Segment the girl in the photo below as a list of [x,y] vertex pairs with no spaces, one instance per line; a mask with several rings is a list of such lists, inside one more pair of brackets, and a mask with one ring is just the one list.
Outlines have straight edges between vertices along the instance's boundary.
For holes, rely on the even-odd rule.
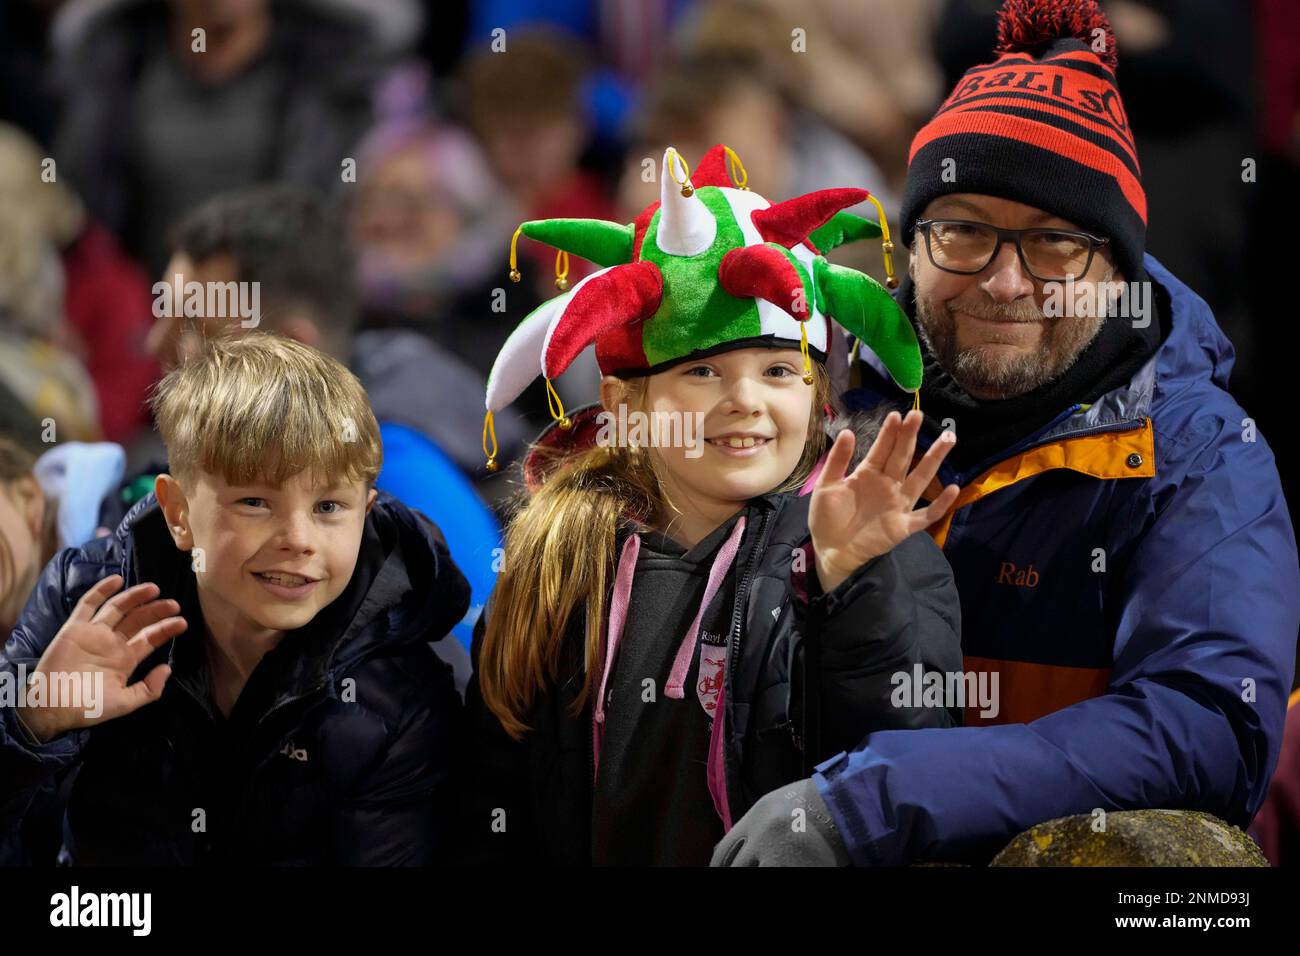
[[919,353],[909,326],[881,287],[826,263],[815,250],[853,234],[870,234],[864,223],[835,210],[866,198],[862,190],[834,190],[773,206],[747,190],[728,187],[723,162],[735,155],[716,146],[691,180],[676,177],[676,151],[665,154],[662,199],[630,227],[599,224],[582,236],[569,220],[525,224],[522,233],[550,239],[606,267],[526,319],[507,343],[489,381],[488,416],[527,384],[526,362],[539,360],[548,382],[594,340],[602,373],[600,403],[569,417],[560,406],[523,467],[531,495],[509,526],[498,585],[474,632],[464,829],[471,860],[591,864],[705,864],[732,823],[767,792],[809,775],[814,765],[879,729],[953,725],[956,716],[942,707],[893,707],[890,690],[922,669],[960,670],[957,597],[946,561],[924,530],[955,501],[955,485],[914,511],[953,442],[940,440],[913,466],[920,412],[888,415],[868,455],[848,474],[856,440],[848,429],[827,440],[831,385],[824,363],[836,340],[826,315],[859,317],[852,326],[906,387],[919,387]]

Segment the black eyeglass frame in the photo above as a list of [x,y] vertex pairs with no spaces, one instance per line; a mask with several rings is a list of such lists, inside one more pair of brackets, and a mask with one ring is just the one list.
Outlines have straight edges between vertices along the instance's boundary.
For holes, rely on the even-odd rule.
[[[1021,236],[1032,233],[1045,233],[1068,236],[1084,240],[1088,243],[1088,257],[1081,272],[1073,278],[1077,279],[1088,273],[1097,249],[1109,243],[1110,239],[1079,231],[1047,227],[1035,227],[1023,229],[1008,229],[977,221],[954,219],[925,219],[916,221],[915,228],[924,233],[927,255],[936,268],[949,273],[963,275],[975,275],[983,271],[997,256],[1003,244],[1009,242],[1014,244],[1021,264],[1027,274],[1041,282],[1053,282],[1066,281],[1069,275],[1048,277],[1039,276],[1030,268],[1021,243]],[[976,270],[959,270],[939,264],[932,253],[930,227],[940,223],[973,226],[996,233],[997,241],[987,260]]]

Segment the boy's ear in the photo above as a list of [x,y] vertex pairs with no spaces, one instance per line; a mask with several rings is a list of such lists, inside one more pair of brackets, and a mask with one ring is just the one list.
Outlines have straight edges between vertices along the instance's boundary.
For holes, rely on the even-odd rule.
[[155,483],[155,494],[163,511],[169,532],[179,550],[188,551],[194,547],[193,536],[190,528],[188,500],[179,482],[172,476],[164,473],[157,476]]
[[368,493],[368,495],[365,510],[367,514],[368,514],[377,498],[377,489],[371,488]]

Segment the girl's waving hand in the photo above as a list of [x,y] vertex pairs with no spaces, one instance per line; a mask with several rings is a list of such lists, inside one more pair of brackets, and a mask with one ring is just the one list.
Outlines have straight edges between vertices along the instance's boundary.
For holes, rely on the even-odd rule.
[[818,577],[823,591],[831,591],[864,563],[891,550],[904,539],[940,519],[956,501],[958,486],[949,484],[925,509],[913,510],[923,491],[928,487],[956,440],[953,432],[945,430],[913,468],[912,460],[923,415],[914,409],[903,419],[896,410],[888,415],[868,454],[850,474],[846,475],[856,442],[852,430],[844,429],[836,437],[812,492],[809,519]]

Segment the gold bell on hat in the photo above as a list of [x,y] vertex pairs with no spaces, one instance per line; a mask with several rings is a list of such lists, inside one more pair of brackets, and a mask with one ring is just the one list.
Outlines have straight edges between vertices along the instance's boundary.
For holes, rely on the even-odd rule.
[[545,380],[549,410],[556,425],[563,430],[568,430],[572,428],[573,422],[565,412],[561,398],[554,388],[551,380],[548,376]]
[[510,245],[509,260],[510,268],[509,275],[510,281],[518,283],[522,279],[522,275],[520,271],[517,267],[517,241],[522,232],[522,225],[513,234]]
[[888,222],[883,207],[877,198],[872,195],[868,195],[868,199],[876,208],[878,214],[882,237],[881,245],[883,262],[886,275],[885,287],[892,290],[899,286],[899,282],[894,273],[893,261],[894,243],[891,238]]
[[[694,194],[694,187],[689,181],[690,172],[689,167],[677,151],[673,150],[669,156],[669,174],[680,187],[681,195],[688,198]],[[683,168],[683,176],[681,180],[676,179],[676,161],[680,161]]]
[[815,381],[809,349],[806,320],[800,320],[800,349],[803,363],[804,371],[802,378],[804,383],[808,385],[813,385]]
[[747,173],[737,153],[729,147],[723,145],[724,152],[729,162],[729,174],[736,189],[744,191],[750,191],[747,182]]
[[[496,460],[498,452],[498,446],[495,432],[493,412],[489,409],[486,413],[484,420],[482,445],[486,458],[485,468],[489,472],[494,472],[498,470],[498,464]],[[489,437],[491,442],[489,448]]]
[[566,291],[569,287],[568,275],[570,263],[569,258],[569,254],[565,251],[561,250],[557,252],[555,268],[556,276],[555,281],[555,285],[558,290],[562,292]]

